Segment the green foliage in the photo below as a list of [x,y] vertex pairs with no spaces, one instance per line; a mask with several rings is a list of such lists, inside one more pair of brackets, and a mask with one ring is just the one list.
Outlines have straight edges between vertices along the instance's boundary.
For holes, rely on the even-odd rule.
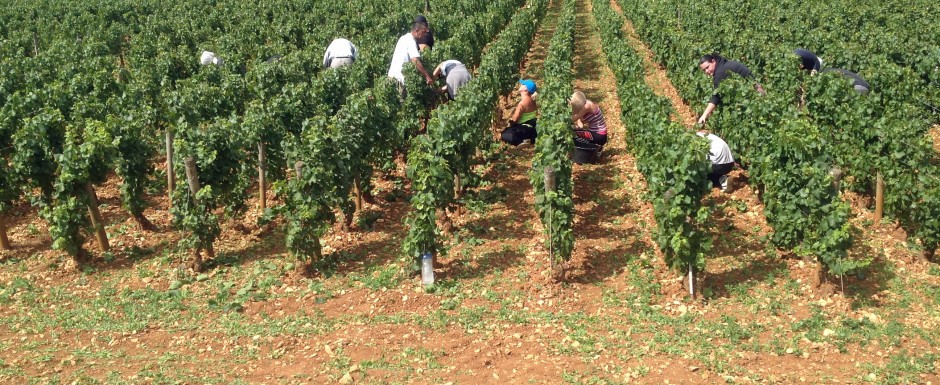
[[388,80],[371,89],[350,96],[347,103],[330,119],[316,118],[305,121],[300,135],[296,140],[287,142],[287,157],[293,165],[302,162],[300,174],[286,182],[276,184],[276,190],[285,200],[285,205],[281,208],[287,221],[286,244],[291,253],[310,264],[325,262],[315,259],[321,257],[319,240],[334,220],[333,208],[340,207],[347,216],[352,215],[350,195],[354,179],[359,178],[366,183],[371,179],[372,165],[383,152],[387,144],[392,143],[394,118],[399,108],[397,92],[392,80]]
[[[183,243],[186,247],[208,249],[221,231],[214,211],[223,207],[230,216],[244,211],[250,169],[246,161],[244,128],[238,115],[244,95],[245,88],[241,78],[219,68],[207,67],[195,77],[178,83],[178,88],[173,92],[171,110],[178,119],[176,125],[174,171],[181,185],[173,193],[174,225],[187,231],[188,235]],[[184,161],[187,157],[193,159],[197,170],[199,190],[193,196],[188,185]]]
[[68,126],[63,151],[55,157],[59,167],[51,204],[42,210],[41,214],[49,223],[54,249],[63,250],[73,257],[79,257],[84,239],[81,232],[89,223],[86,216],[87,208],[92,202],[87,194],[86,185],[100,183],[105,180],[114,152],[114,143],[103,123],[89,120],[84,123],[84,127]]
[[[802,243],[799,251],[827,249],[829,254],[841,254],[848,243],[843,224],[848,215],[838,203],[838,192],[828,190],[825,174],[835,165],[845,174],[845,187],[860,193],[873,195],[875,176],[879,171],[885,177],[885,211],[930,249],[936,246],[937,222],[927,219],[940,210],[936,197],[935,152],[923,138],[929,119],[935,120],[938,103],[936,58],[939,53],[937,36],[924,35],[910,25],[936,25],[936,18],[927,17],[933,5],[925,2],[905,3],[903,8],[894,3],[855,4],[850,14],[838,11],[839,7],[784,3],[751,2],[723,4],[704,10],[694,2],[682,0],[665,3],[654,3],[625,0],[620,3],[631,10],[635,28],[656,54],[656,59],[665,66],[682,96],[688,101],[702,101],[710,92],[710,83],[696,67],[698,55],[717,50],[734,59],[743,59],[753,72],[763,74],[760,80],[769,94],[759,99],[749,85],[722,84],[722,95],[735,95],[712,120],[743,160],[757,169],[761,163],[765,169],[751,171],[751,180],[767,193],[784,200],[770,204],[767,214],[778,233],[774,240],[788,248]],[[858,72],[872,84],[872,91],[863,98],[852,91],[844,77],[829,72],[811,76],[798,70],[800,61],[790,52],[797,47],[810,48],[823,58],[826,67],[842,67]],[[782,146],[802,147],[804,141],[791,137],[780,137],[779,130],[797,128],[816,143],[801,154],[782,154]],[[788,162],[774,162],[771,156],[787,156]],[[786,186],[787,192],[771,190],[769,185]],[[808,213],[814,217],[801,224],[797,219]],[[808,221],[814,228],[799,229]],[[808,20],[828,20],[822,25]],[[802,201],[802,193],[814,201]],[[698,17],[681,17],[693,13]]]
[[[574,246],[574,235],[572,231],[572,225],[574,217],[574,205],[572,197],[572,164],[570,156],[573,149],[573,133],[571,129],[571,114],[568,99],[572,92],[575,14],[575,1],[567,1],[564,5],[544,63],[544,73],[542,90],[539,97],[541,112],[536,152],[530,172],[530,181],[535,192],[535,205],[545,229],[547,247],[558,261],[568,261]],[[545,169],[553,170],[556,185],[554,191],[545,191]]]
[[472,160],[480,146],[490,140],[488,131],[498,95],[512,89],[518,76],[518,64],[526,53],[538,26],[537,22],[546,10],[546,0],[533,0],[530,5],[517,13],[493,42],[488,45],[476,75],[460,92],[455,100],[434,110],[428,123],[426,136],[412,139],[409,154],[409,175],[415,192],[412,201],[413,210],[406,220],[410,227],[403,248],[405,254],[415,258],[416,264],[422,252],[442,252],[435,223],[437,210],[447,208],[454,203],[454,191],[463,187],[452,185],[456,175],[463,181],[468,180]]
[[[80,184],[81,180],[57,181],[62,168],[55,158],[66,146],[66,127],[81,127],[90,119],[103,124],[115,150],[108,164],[120,178],[122,205],[137,218],[146,209],[145,189],[150,183],[156,151],[166,130],[176,133],[177,155],[170,170],[185,182],[182,160],[191,156],[198,162],[201,191],[196,203],[183,187],[174,195],[176,223],[194,232],[188,243],[209,245],[217,232],[216,209],[224,208],[229,214],[241,212],[260,143],[266,150],[268,179],[283,180],[287,158],[281,144],[300,136],[304,120],[314,116],[331,117],[347,104],[347,98],[369,87],[373,95],[385,94],[384,71],[395,40],[389,38],[404,33],[409,21],[421,6],[421,1],[406,1],[392,11],[369,0],[335,3],[284,2],[260,15],[258,9],[236,1],[196,5],[185,2],[129,2],[120,0],[101,4],[73,2],[24,2],[0,11],[5,26],[0,33],[4,43],[0,50],[0,146],[0,212],[24,192],[42,209],[54,203],[57,185]],[[488,12],[508,18],[521,0],[502,0],[497,10],[489,4],[463,0],[440,5],[433,21],[440,40],[446,42],[469,16],[471,24],[460,33],[494,29],[483,21],[495,19]],[[324,71],[320,65],[324,47],[334,36],[348,36],[356,42],[361,56],[352,68]],[[225,61],[221,66],[200,66],[197,59],[203,50],[212,50]],[[77,202],[66,209],[65,195],[56,203],[56,217],[79,216]],[[386,109],[363,113],[373,123],[389,113]],[[329,22],[310,23],[310,15],[335,15]],[[78,128],[73,145],[89,146]],[[353,172],[366,177],[370,168],[359,165]],[[191,14],[200,14],[200,23],[185,21]],[[367,128],[385,130],[385,121]],[[99,156],[76,151],[74,156]],[[38,17],[44,14],[59,15],[53,18]],[[75,175],[97,175],[97,171]],[[73,245],[77,238],[63,242]],[[383,135],[364,138],[388,138]]]
[[671,108],[668,100],[654,96],[651,89],[645,84],[642,60],[636,52],[625,43],[622,33],[623,18],[614,11],[607,2],[594,1],[594,10],[608,62],[617,79],[617,92],[620,99],[627,102],[622,104],[622,120],[628,128],[628,140],[637,158],[637,167],[645,176],[649,190],[647,197],[653,204],[657,228],[655,239],[664,254],[667,265],[679,271],[684,271],[693,264],[700,272],[705,266],[704,256],[710,247],[710,240],[704,228],[710,211],[701,204],[701,198],[709,191],[710,185],[707,178],[711,165],[707,158],[709,147],[707,140],[698,137],[691,131],[669,120]]
[[15,175],[20,180],[25,181],[28,188],[39,188],[41,195],[37,197],[31,197],[31,202],[35,205],[47,205],[52,198],[56,169],[54,154],[61,153],[65,134],[65,119],[59,111],[54,109],[43,108],[33,116],[23,120],[22,127],[13,135],[13,140],[16,151],[12,155],[11,161]]

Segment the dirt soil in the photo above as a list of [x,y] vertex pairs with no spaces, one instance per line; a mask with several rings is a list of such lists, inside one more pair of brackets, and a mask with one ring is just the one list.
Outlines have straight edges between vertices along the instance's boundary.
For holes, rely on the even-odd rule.
[[[712,192],[705,198],[713,208],[713,245],[702,284],[708,290],[696,300],[686,296],[681,275],[666,267],[653,239],[655,224],[644,181],[629,150],[614,79],[600,45],[590,1],[578,1],[574,85],[603,108],[612,137],[599,164],[574,166],[576,244],[565,283],[553,281],[528,174],[534,150],[500,147],[496,159],[477,166],[481,178],[448,239],[448,253],[437,258],[436,284],[429,289],[408,273],[409,261],[401,256],[410,189],[401,159],[388,174],[375,176],[375,204],[367,203],[349,232],[336,225],[324,239],[324,251],[339,261],[308,278],[291,269],[298,262],[285,251],[283,230],[258,228],[259,202],[253,197],[249,212],[226,222],[216,248],[218,255],[202,277],[183,268],[188,252],[177,247],[182,235],[172,229],[167,198],[155,195],[145,215],[160,228],[157,232],[142,232],[120,207],[117,178],[97,190],[114,253],[101,255],[89,236],[85,246],[99,255],[92,265],[77,271],[64,253],[52,250],[46,225],[27,204],[5,217],[14,251],[0,251],[0,383],[153,384],[186,383],[322,384],[327,383],[503,384],[528,383],[652,384],[939,383],[940,269],[918,259],[918,250],[893,223],[875,221],[864,199],[848,195],[855,211],[856,245],[851,252],[872,257],[874,267],[867,277],[848,276],[826,290],[815,285],[816,265],[772,248],[763,208],[742,171],[733,172],[731,193]],[[647,63],[647,81],[655,91],[672,99],[678,112],[675,118],[689,126],[696,119],[628,24],[625,29]],[[542,63],[560,11],[560,1],[554,1],[520,70],[521,77],[542,80]],[[517,100],[513,94],[502,97],[492,132],[496,138]]]

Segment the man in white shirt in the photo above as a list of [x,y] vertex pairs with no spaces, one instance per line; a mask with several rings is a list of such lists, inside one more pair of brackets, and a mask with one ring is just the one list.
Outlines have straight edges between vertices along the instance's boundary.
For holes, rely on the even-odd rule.
[[710,144],[710,149],[708,157],[712,164],[712,170],[708,176],[714,188],[720,188],[723,192],[727,190],[728,180],[728,175],[734,166],[734,159],[728,144],[722,139],[706,130],[699,130],[696,134],[709,140]]
[[358,51],[354,44],[348,40],[343,38],[334,39],[327,48],[323,58],[323,67],[336,68],[351,64],[357,59]]
[[397,79],[400,84],[404,84],[403,65],[408,62],[412,62],[420,73],[424,75],[426,81],[429,85],[433,83],[433,79],[426,71],[420,59],[420,52],[416,40],[428,32],[428,27],[420,23],[414,23],[410,32],[400,37],[396,45],[388,72],[388,76]]

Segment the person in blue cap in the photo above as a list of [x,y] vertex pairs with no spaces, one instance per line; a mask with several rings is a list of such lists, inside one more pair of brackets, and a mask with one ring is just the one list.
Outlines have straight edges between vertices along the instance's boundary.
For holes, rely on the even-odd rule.
[[537,87],[534,81],[530,79],[519,80],[519,86],[518,91],[520,96],[520,100],[509,121],[510,126],[501,132],[501,140],[509,144],[518,148],[527,148],[533,145],[537,135],[536,129],[537,115],[537,106],[534,97],[537,91]]

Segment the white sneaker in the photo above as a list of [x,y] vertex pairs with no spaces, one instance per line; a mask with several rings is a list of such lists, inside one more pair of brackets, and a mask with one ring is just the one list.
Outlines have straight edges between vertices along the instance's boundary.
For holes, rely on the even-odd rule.
[[534,145],[531,139],[525,139],[525,140],[514,148],[521,150],[533,147]]
[[720,191],[723,192],[727,192],[727,190],[729,179],[728,175],[724,175],[719,178],[720,187],[721,185]]

